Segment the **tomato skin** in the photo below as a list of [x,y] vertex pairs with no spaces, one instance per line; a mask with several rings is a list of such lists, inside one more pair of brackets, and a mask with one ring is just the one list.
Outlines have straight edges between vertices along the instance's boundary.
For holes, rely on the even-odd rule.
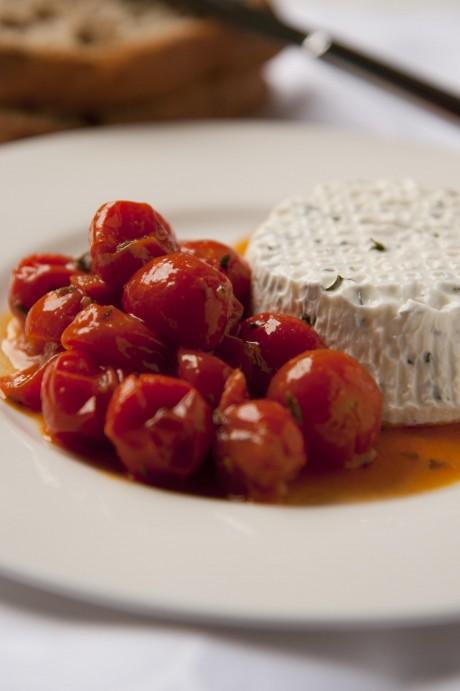
[[214,240],[195,240],[181,243],[181,249],[182,251],[193,255],[205,261],[228,277],[232,285],[235,296],[246,308],[249,304],[251,289],[251,271],[249,265],[234,249],[227,245]]
[[219,403],[226,381],[233,371],[229,366],[217,357],[208,353],[184,349],[179,349],[177,356],[178,365],[177,372],[177,376],[194,387],[214,409]]
[[239,327],[240,321],[242,318],[244,310],[243,305],[233,296],[231,301],[230,312],[226,329],[226,333],[231,334],[235,333]]
[[42,408],[46,430],[53,439],[71,448],[77,448],[89,443],[102,443],[106,441],[104,434],[105,417],[109,402],[120,380],[116,371],[112,368],[99,365],[88,352],[74,350],[59,354],[46,368],[41,387]]
[[265,312],[249,317],[240,324],[238,335],[242,340],[258,343],[263,359],[272,373],[276,371],[289,360],[305,351],[326,348],[324,342],[314,329],[303,321],[295,317],[275,312]]
[[255,397],[259,397],[264,395],[270,382],[272,374],[261,354],[259,343],[245,341],[233,335],[226,335],[222,341],[215,349],[215,354],[233,368],[242,370],[246,379],[251,394]]
[[33,411],[37,412],[41,411],[41,386],[45,370],[47,366],[56,356],[41,363],[36,363],[25,369],[12,374],[0,377],[0,389],[6,398],[15,403],[23,406]]
[[249,399],[249,394],[246,379],[242,371],[235,368],[225,382],[222,394],[219,402],[218,409],[222,413],[225,409],[232,405],[237,405]]
[[276,402],[262,399],[228,407],[223,414],[221,422],[217,427],[214,456],[221,482],[229,494],[248,496],[252,499],[262,501],[279,501],[286,493],[288,483],[296,477],[307,461],[302,435],[288,411]]
[[109,305],[118,304],[120,290],[115,289],[100,277],[96,274],[90,273],[79,273],[72,275],[70,281],[71,285],[77,288],[91,300],[103,305]]
[[205,460],[212,438],[212,426],[211,409],[199,393],[185,381],[161,375],[144,374],[138,377],[131,375],[118,387],[108,409],[105,431],[115,446],[122,463],[131,474],[147,482],[158,483],[184,481],[196,472]]
[[332,468],[342,468],[356,456],[371,450],[381,428],[382,395],[376,383],[364,367],[352,357],[342,352],[331,350],[316,350],[304,353],[286,363],[274,376],[268,391],[268,397],[291,409],[303,433],[307,449],[312,462],[319,467]]
[[70,285],[47,293],[32,306],[27,315],[24,328],[26,339],[39,351],[44,349],[48,343],[60,343],[62,332],[72,321],[81,309],[84,296],[82,292]]
[[35,302],[48,292],[69,285],[71,276],[78,269],[75,260],[69,256],[54,254],[34,254],[23,258],[13,272],[9,292],[9,306],[11,311],[16,317],[23,319]]
[[215,269],[193,256],[182,253],[175,253],[167,256],[155,259],[137,272],[126,284],[123,295],[123,306],[125,311],[139,317],[165,341],[175,346],[207,351],[212,349],[222,340],[234,311],[234,297],[230,281]]
[[120,287],[141,267],[154,258],[178,250],[178,244],[174,233],[168,222],[148,204],[121,200],[107,203],[99,208],[92,220],[90,227],[90,249],[92,261],[92,270],[99,275],[111,286]]
[[114,306],[103,306],[96,304],[90,304],[78,313],[74,320],[67,326],[62,335],[62,345],[67,349],[78,349],[90,353],[100,361],[113,366],[136,372],[158,372],[168,367],[168,355],[166,347],[145,325],[142,321],[133,316],[126,314]]

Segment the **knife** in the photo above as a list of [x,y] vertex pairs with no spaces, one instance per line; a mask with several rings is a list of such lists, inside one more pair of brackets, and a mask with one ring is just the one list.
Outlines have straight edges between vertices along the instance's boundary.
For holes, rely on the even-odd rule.
[[312,28],[302,29],[287,24],[270,11],[253,7],[240,0],[171,0],[172,3],[201,16],[210,16],[263,36],[300,47],[315,59],[319,59],[366,79],[371,78],[379,84],[411,97],[431,107],[454,120],[458,125],[460,121],[460,96],[415,74],[404,70],[371,54],[356,48],[335,38],[326,31]]

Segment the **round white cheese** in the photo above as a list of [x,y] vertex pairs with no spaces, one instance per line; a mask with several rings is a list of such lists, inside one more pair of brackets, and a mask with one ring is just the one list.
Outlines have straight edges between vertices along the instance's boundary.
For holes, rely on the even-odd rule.
[[384,423],[405,425],[430,424],[460,421],[460,192],[449,189],[425,190],[412,181],[381,181],[370,182],[334,183],[318,186],[307,198],[292,198],[279,205],[251,237],[246,255],[252,267],[254,311],[281,311],[303,318],[313,325],[329,346],[354,355],[373,375],[384,393]]

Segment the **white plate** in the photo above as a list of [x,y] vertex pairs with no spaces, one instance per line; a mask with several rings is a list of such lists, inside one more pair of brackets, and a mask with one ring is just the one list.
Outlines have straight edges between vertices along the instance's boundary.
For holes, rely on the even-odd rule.
[[[132,610],[185,619],[293,626],[428,621],[460,616],[460,485],[405,499],[318,508],[284,508],[240,504],[182,496],[113,479],[48,445],[28,418],[3,405],[0,409],[1,466],[0,499],[0,571],[53,590]],[[85,248],[87,222],[99,204],[109,199],[122,198],[150,201],[171,219],[180,234],[234,239],[247,233],[283,196],[307,189],[318,181],[336,178],[412,175],[429,184],[460,185],[459,157],[440,151],[414,148],[401,143],[291,125],[251,123],[223,125],[147,127],[73,133],[3,147],[0,152],[1,237],[0,294],[6,295],[9,270],[20,256],[30,251],[52,249],[77,251]]]

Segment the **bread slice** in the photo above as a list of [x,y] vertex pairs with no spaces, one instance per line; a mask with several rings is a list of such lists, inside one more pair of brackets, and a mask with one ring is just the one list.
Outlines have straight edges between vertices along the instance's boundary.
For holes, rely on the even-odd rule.
[[235,117],[251,115],[263,106],[267,98],[268,90],[260,70],[256,69],[246,72],[234,72],[211,79],[204,80],[170,93],[166,96],[132,107],[117,108],[101,113],[96,120],[89,121],[47,111],[32,109],[5,107],[0,107],[0,143],[35,135],[80,127],[86,124],[115,124],[167,120],[185,118]]
[[[89,116],[118,108],[157,101],[158,96],[177,93],[178,89],[198,80],[216,79],[223,74],[254,69],[276,53],[280,46],[250,34],[226,27],[216,22],[183,15],[162,0],[0,0],[0,104],[8,106],[25,106]],[[259,4],[265,0],[250,0]]]
[[7,107],[0,106],[0,144],[10,141],[36,135],[46,134],[81,126],[81,122],[70,118],[61,117],[49,112],[43,112],[35,110]]

